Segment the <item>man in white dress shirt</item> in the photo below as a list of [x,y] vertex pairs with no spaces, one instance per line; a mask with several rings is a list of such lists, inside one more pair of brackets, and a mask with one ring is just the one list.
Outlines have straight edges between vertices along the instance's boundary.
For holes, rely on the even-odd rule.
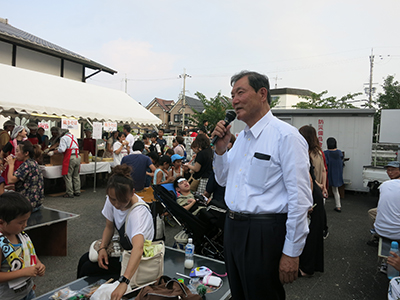
[[229,209],[225,225],[224,245],[226,266],[233,299],[286,299],[283,284],[293,282],[298,276],[299,257],[302,252],[308,232],[307,211],[312,207],[312,195],[310,186],[308,145],[297,129],[273,116],[269,106],[271,101],[268,77],[255,72],[243,71],[231,78],[232,90],[232,103],[239,119],[247,124],[246,128],[240,133],[232,149],[227,153],[227,147],[231,136],[229,124],[226,128],[224,120],[218,123],[213,134],[219,136],[215,146],[214,169],[217,182],[222,186],[226,186],[225,201]]

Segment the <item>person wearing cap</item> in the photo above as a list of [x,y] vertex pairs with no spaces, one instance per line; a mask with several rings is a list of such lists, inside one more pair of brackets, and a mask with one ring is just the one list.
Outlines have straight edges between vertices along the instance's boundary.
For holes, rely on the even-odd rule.
[[386,170],[390,180],[383,182],[379,188],[380,192],[376,218],[374,224],[375,231],[379,236],[398,241],[400,240],[400,203],[399,199],[400,189],[400,161],[391,161],[386,166]]
[[29,133],[27,137],[30,142],[34,145],[39,144],[40,139],[41,141],[41,136],[37,133],[38,127],[38,125],[34,122],[29,122],[27,125],[28,130],[29,128]]
[[15,124],[13,121],[9,120],[5,122],[4,122],[2,131],[1,129],[0,132],[0,149],[1,149],[9,142],[11,138],[10,135],[12,132],[15,126]]
[[184,175],[184,171],[182,165],[182,161],[184,158],[185,157],[178,155],[180,154],[175,154],[171,156],[172,165],[174,165],[170,168],[172,168],[172,174],[173,178],[177,178],[178,176],[182,176]]
[[95,156],[96,146],[96,140],[92,138],[92,129],[90,128],[85,128],[84,130],[85,134],[85,138],[83,140],[83,150],[86,150],[90,152],[93,156]]
[[245,129],[241,131],[231,150],[227,151],[231,136],[230,125],[226,126],[226,122],[222,120],[218,122],[212,135],[219,138],[215,144],[214,167],[215,177],[220,186],[226,186],[225,201],[229,209],[225,223],[224,238],[224,255],[232,298],[246,300],[259,299],[280,300],[285,299],[285,291],[283,285],[297,280],[299,268],[299,257],[303,250],[308,232],[307,212],[313,205],[309,175],[309,167],[308,144],[296,128],[280,120],[273,115],[270,108],[271,98],[268,77],[257,72],[243,71],[231,78],[232,92],[232,104],[238,119],[246,123]]
[[72,198],[75,196],[80,196],[80,190],[81,186],[80,179],[80,174],[79,176],[81,158],[79,154],[79,146],[77,140],[74,135],[70,133],[68,129],[62,129],[60,143],[58,149],[57,148],[58,153],[63,153],[64,155],[62,167],[62,174],[65,182],[66,188],[66,194],[62,197],[67,198]]
[[[15,156],[17,146],[27,139],[27,135],[29,131],[25,126],[19,125],[15,126],[11,134],[11,138],[9,142],[4,146],[0,153],[0,157],[2,164],[2,166],[5,166],[5,163],[4,158],[11,154]],[[8,175],[8,168],[9,170],[8,164],[7,164],[4,171],[2,175],[5,179],[6,185],[8,184],[7,173]],[[14,166],[14,170],[17,170],[18,168],[22,163],[21,161],[16,161]]]

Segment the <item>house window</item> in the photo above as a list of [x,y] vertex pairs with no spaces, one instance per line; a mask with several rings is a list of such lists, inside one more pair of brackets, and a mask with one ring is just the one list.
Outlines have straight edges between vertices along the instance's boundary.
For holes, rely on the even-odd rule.
[[[174,117],[174,122],[177,123],[181,123],[182,121],[182,114],[175,114]],[[185,114],[185,124],[187,125],[189,122],[189,118],[192,116],[189,114]]]

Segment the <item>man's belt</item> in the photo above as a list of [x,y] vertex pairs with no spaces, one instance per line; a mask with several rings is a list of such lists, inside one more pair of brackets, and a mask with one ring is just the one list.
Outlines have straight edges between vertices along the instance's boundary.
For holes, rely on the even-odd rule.
[[79,150],[77,149],[75,150],[74,148],[71,152],[71,155],[75,155],[78,154],[79,156]]
[[243,221],[252,220],[286,220],[287,218],[287,213],[275,214],[251,214],[235,212],[236,211],[229,210],[228,213],[228,217],[233,220]]

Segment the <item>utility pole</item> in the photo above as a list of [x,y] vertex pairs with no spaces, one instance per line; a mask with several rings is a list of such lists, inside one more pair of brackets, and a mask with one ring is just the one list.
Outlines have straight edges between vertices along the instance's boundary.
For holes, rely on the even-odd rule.
[[125,84],[125,93],[127,93],[127,80],[128,82],[127,78],[127,74],[125,74],[125,80],[124,78]]
[[277,89],[277,84],[278,80],[282,80],[282,78],[278,78],[278,75],[277,75],[274,77],[273,78],[275,81],[275,89]]
[[372,97],[373,89],[372,85],[373,77],[373,68],[374,62],[373,47],[371,50],[371,54],[369,58],[370,58],[370,72],[369,89],[369,106],[371,109],[372,105]]
[[182,113],[182,131],[184,131],[185,123],[185,107],[186,101],[185,97],[186,79],[188,77],[190,78],[191,76],[187,74],[186,75],[186,70],[185,68],[183,74],[179,75],[179,78],[183,78],[183,85],[182,102],[182,109],[181,107]]

